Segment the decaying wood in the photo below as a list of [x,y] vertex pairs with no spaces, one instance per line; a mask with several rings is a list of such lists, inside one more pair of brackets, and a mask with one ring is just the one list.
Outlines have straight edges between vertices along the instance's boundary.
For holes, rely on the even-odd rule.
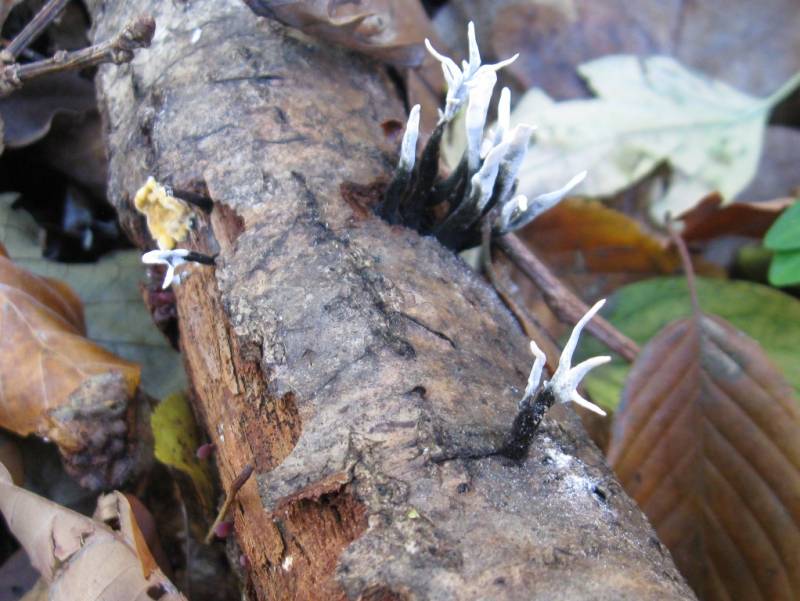
[[469,455],[471,449],[499,446],[515,415],[530,363],[526,340],[498,298],[477,275],[434,240],[382,222],[341,190],[387,180],[397,153],[380,126],[390,119],[404,121],[403,107],[379,65],[253,16],[242,2],[217,0],[90,2],[100,40],[140,11],[153,14],[158,25],[151,49],[128,66],[102,71],[97,83],[107,124],[111,163],[110,192],[130,232],[144,246],[152,244],[131,205],[132,194],[150,175],[175,187],[208,195],[215,203],[210,216],[201,215],[186,248],[217,256],[217,267],[190,266],[176,289],[181,338],[198,411],[218,449],[218,462],[225,490],[246,464],[253,463],[256,475],[241,489],[233,509],[236,537],[247,559],[252,599],[693,599],[643,515],[625,495],[571,412],[551,413],[521,464],[494,456],[433,462],[434,457]]

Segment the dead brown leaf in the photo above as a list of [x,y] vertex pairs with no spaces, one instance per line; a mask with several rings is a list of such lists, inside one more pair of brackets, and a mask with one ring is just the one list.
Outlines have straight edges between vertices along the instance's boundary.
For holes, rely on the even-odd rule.
[[723,198],[715,193],[706,197],[690,210],[681,215],[678,219],[684,222],[684,228],[680,235],[686,242],[707,241],[721,236],[732,235],[751,237],[760,239],[784,210],[795,201],[791,198],[782,198],[769,201],[753,203],[745,202],[736,202],[723,207]]
[[9,149],[27,146],[43,138],[48,133],[56,115],[67,114],[75,116],[84,115],[94,110],[96,106],[95,92],[92,81],[84,78],[73,72],[53,74],[27,82],[23,87],[12,94],[0,99],[0,115],[5,127],[3,138],[5,148]]
[[14,485],[5,467],[0,464],[0,508],[10,529],[28,554],[32,563],[49,584],[49,601],[73,601],[80,598],[89,601],[147,601],[153,599],[164,601],[186,600],[157,567],[144,541],[127,500],[121,493],[115,492],[101,498],[98,512],[103,518],[91,519]]
[[83,486],[93,489],[120,486],[145,460],[152,445],[146,426],[146,399],[139,390],[140,369],[137,364],[124,360],[86,338],[81,304],[72,290],[63,283],[31,274],[13,263],[0,248],[0,346],[0,425],[22,437],[33,433],[57,443],[67,470],[79,479]]
[[800,594],[800,441],[800,410],[791,388],[757,343],[718,317],[700,314],[671,323],[646,345],[633,367],[623,391],[623,400],[615,418],[608,458],[625,489],[641,506],[700,599],[797,599]]
[[331,0],[245,0],[246,4],[258,15],[274,19],[325,41],[358,51],[389,63],[404,67],[420,66],[426,54],[423,44],[425,37],[432,37],[429,20],[421,4],[416,0],[363,0],[359,2],[343,2]]
[[139,366],[123,360],[85,338],[82,310],[77,296],[64,284],[34,275],[17,266],[8,257],[0,257],[0,329],[3,333],[0,343],[0,380],[2,392],[0,399],[0,425],[22,436],[32,433],[53,436],[50,412],[68,404],[71,395],[95,376],[116,372],[122,376],[129,395],[133,396],[139,384]]

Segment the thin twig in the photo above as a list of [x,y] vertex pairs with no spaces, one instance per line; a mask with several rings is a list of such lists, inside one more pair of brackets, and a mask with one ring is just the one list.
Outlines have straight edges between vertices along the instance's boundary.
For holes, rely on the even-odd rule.
[[0,57],[4,63],[13,63],[22,51],[40,35],[47,27],[63,10],[69,0],[49,0],[39,11],[34,17],[14,38],[3,51]]
[[491,253],[492,231],[492,219],[485,219],[482,225],[482,236],[481,255],[484,272],[499,296],[517,320],[528,338],[535,341],[544,351],[547,359],[547,366],[551,373],[556,369],[560,352],[542,324],[532,315],[523,304],[518,303],[511,293],[497,275],[492,260]]
[[[498,246],[521,271],[540,289],[547,305],[563,323],[576,323],[587,311],[589,307],[564,285],[536,255],[514,234],[508,234],[497,239]],[[637,344],[618,330],[610,323],[598,315],[587,326],[587,330],[609,348],[630,362],[634,361],[640,350]]]
[[696,316],[700,315],[701,311],[697,291],[695,276],[692,261],[685,243],[672,226],[672,222],[669,218],[666,223],[667,230],[671,240],[678,250],[681,258],[682,265],[686,278],[694,315]]
[[27,81],[50,73],[81,69],[104,63],[121,64],[132,60],[136,49],[150,46],[155,30],[155,20],[150,16],[145,15],[139,17],[127,25],[117,36],[105,42],[72,52],[59,51],[51,58],[21,65],[16,63],[3,67],[0,71],[0,96],[7,95]]
[[214,522],[208,532],[204,540],[205,544],[210,544],[213,540],[216,528],[220,523],[224,521],[231,506],[235,499],[238,492],[247,481],[253,472],[253,465],[247,464],[231,484],[230,488],[220,509]]

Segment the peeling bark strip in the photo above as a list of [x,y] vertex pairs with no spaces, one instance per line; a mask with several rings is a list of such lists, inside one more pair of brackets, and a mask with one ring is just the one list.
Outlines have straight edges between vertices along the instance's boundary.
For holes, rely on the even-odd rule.
[[150,11],[158,23],[152,48],[128,67],[102,71],[97,83],[107,123],[111,161],[110,192],[129,230],[143,247],[153,247],[131,206],[131,195],[150,174],[178,189],[206,189],[215,206],[209,216],[201,214],[186,248],[217,257],[217,269],[185,267],[185,279],[176,288],[182,343],[198,409],[215,444],[225,490],[245,464],[253,463],[256,475],[241,490],[233,509],[237,538],[248,559],[253,599],[693,599],[641,513],[624,494],[571,413],[545,419],[526,460],[518,464],[498,456],[433,463],[432,456],[467,456],[471,449],[499,447],[513,420],[529,366],[527,343],[495,295],[473,272],[435,241],[354,211],[339,193],[349,183],[367,185],[388,175],[397,153],[382,136],[381,122],[404,119],[401,105],[379,66],[258,18],[235,0],[93,2],[98,40],[136,13]]

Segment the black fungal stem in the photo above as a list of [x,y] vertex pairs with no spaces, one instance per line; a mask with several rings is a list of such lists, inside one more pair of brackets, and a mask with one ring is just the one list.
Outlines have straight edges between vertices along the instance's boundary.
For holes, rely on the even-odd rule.
[[527,455],[535,434],[545,414],[556,403],[556,397],[548,387],[544,386],[539,388],[532,398],[524,399],[521,403],[520,410],[515,418],[507,441],[498,454],[517,461],[524,459]]
[[394,176],[385,193],[383,201],[379,207],[378,212],[379,216],[392,225],[401,223],[400,208],[403,200],[407,195],[412,178],[413,172],[402,169],[397,169]]
[[197,252],[193,251],[189,251],[187,255],[184,258],[185,261],[189,261],[203,264],[208,265],[215,265],[216,256],[211,256],[207,255]]

